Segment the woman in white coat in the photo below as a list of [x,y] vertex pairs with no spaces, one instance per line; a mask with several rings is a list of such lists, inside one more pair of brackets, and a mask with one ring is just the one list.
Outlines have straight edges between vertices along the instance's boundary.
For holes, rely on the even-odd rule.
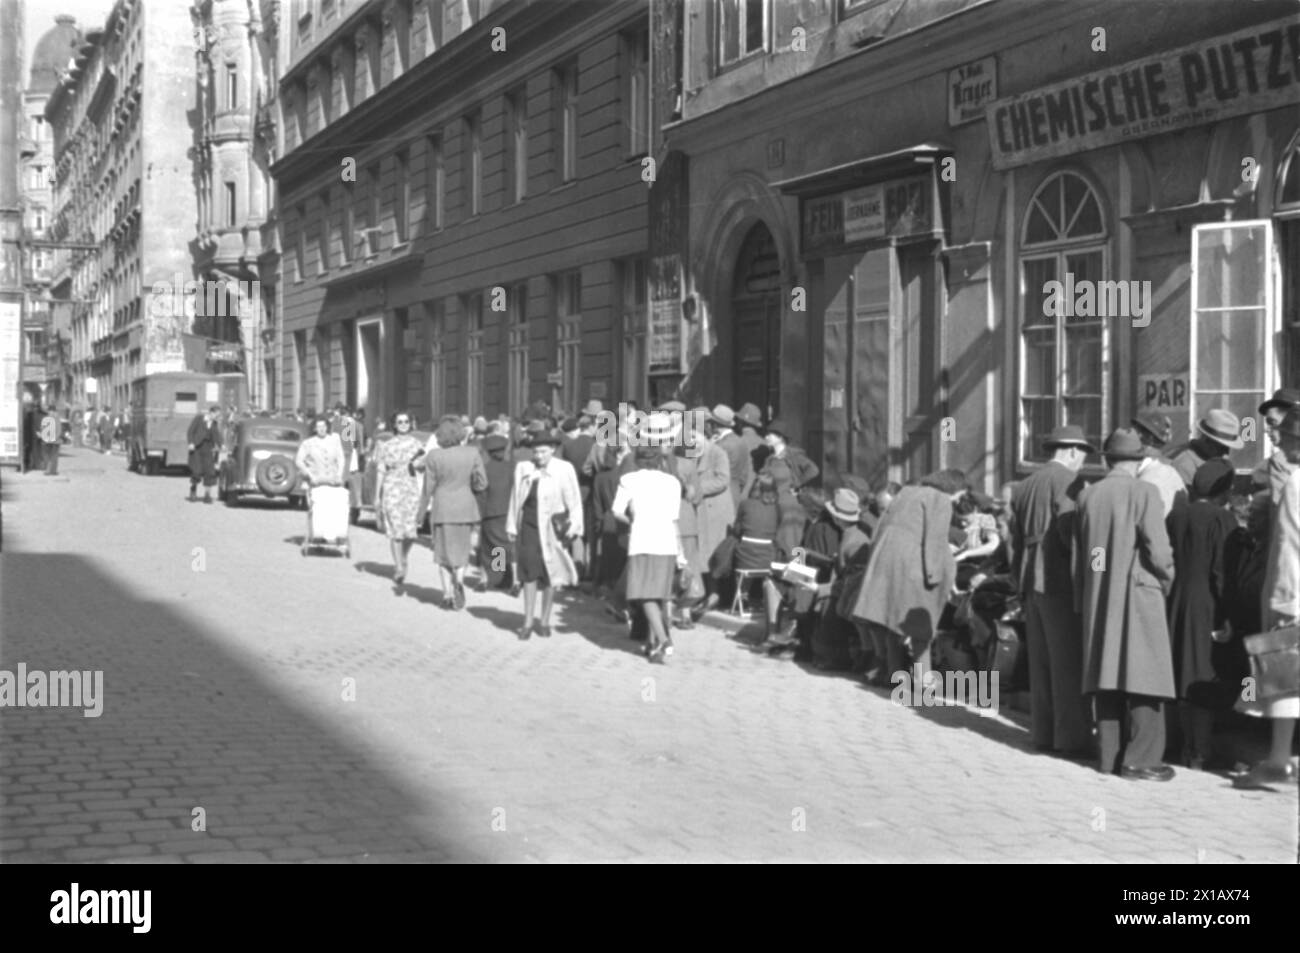
[[584,534],[583,509],[576,473],[572,464],[554,456],[559,439],[548,433],[539,433],[531,439],[532,460],[519,462],[515,468],[507,518],[507,533],[516,550],[518,581],[522,583],[525,619],[517,634],[520,640],[527,640],[532,633],[539,587],[542,592],[542,603],[537,631],[540,636],[549,637],[555,587],[576,586],[580,578],[569,554],[569,543]]

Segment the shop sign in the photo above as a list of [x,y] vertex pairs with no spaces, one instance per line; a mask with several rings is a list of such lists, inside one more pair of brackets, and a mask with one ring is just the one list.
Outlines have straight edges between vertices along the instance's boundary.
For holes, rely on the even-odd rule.
[[1154,375],[1138,375],[1138,394],[1141,408],[1155,410],[1163,412],[1187,410],[1190,392],[1190,382],[1187,374],[1158,374]]
[[1289,17],[1102,70],[991,103],[986,112],[994,168],[999,170],[1252,113],[1300,104],[1300,22]]
[[21,303],[14,301],[0,301],[0,462],[17,463],[20,459],[20,447],[19,443],[22,407],[19,396],[21,332]]
[[991,56],[958,67],[949,71],[947,83],[949,126],[957,126],[982,119],[988,104],[997,98],[997,57]]
[[931,180],[925,175],[906,179],[890,181],[841,193],[803,200],[802,247],[804,255],[828,251],[859,242],[932,233]]

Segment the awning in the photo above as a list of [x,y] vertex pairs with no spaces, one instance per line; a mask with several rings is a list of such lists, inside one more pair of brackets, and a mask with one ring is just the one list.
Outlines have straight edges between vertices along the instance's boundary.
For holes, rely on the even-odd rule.
[[920,171],[928,171],[940,158],[953,152],[952,147],[936,143],[925,143],[861,159],[801,176],[773,183],[773,187],[786,194],[803,197],[846,190],[861,186],[873,184]]

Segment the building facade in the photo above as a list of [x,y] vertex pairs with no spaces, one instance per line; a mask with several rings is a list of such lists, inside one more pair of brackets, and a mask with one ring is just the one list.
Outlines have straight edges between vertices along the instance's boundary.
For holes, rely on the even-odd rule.
[[[685,387],[701,400],[751,401],[783,419],[833,482],[847,471],[877,482],[913,479],[941,466],[958,466],[987,489],[1027,473],[1044,459],[1040,440],[1056,426],[1074,422],[1096,441],[1149,405],[1169,414],[1182,440],[1209,406],[1224,406],[1249,419],[1266,392],[1297,377],[1296,105],[1300,100],[1293,4],[1281,3],[1035,3],[1018,0],[815,0],[789,4],[756,0],[664,0],[656,14],[680,36],[680,115],[665,126],[667,145],[688,169],[684,294],[697,303],[699,352]],[[1251,441],[1232,458],[1243,472],[1266,452],[1256,420]]]
[[182,289],[175,288],[177,276],[192,277],[192,244],[195,236],[197,171],[192,150],[191,122],[196,106],[192,22],[186,6],[160,0],[118,0],[102,28],[89,30],[73,64],[49,98],[45,115],[53,128],[55,182],[51,238],[76,247],[56,250],[51,272],[54,297],[71,301],[71,373],[74,395],[102,407],[126,408],[132,380],[149,373],[185,369],[182,334],[189,330]]
[[274,163],[281,242],[281,407],[319,409],[340,402],[366,409],[371,419],[406,406],[423,422],[443,413],[518,414],[531,402],[544,401],[563,414],[589,401],[644,396],[646,385],[646,229],[649,77],[648,8],[643,2],[550,2],[542,0],[338,3],[287,6],[279,30],[289,32],[289,58],[278,84],[281,157]]

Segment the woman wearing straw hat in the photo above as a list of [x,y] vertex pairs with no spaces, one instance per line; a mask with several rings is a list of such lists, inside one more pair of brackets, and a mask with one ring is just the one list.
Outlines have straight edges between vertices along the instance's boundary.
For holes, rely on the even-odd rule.
[[665,607],[671,596],[675,570],[686,564],[677,527],[682,495],[682,483],[662,469],[663,457],[660,447],[665,441],[675,439],[675,429],[666,414],[650,414],[648,426],[633,454],[637,469],[621,477],[611,512],[617,520],[630,525],[626,597],[644,616],[649,632],[648,656],[651,662],[663,664],[671,646]]
[[542,595],[539,621],[536,630],[539,636],[549,637],[555,587],[578,585],[578,574],[568,550],[569,541],[583,534],[583,509],[575,470],[571,464],[554,456],[560,439],[544,429],[531,436],[532,459],[516,464],[506,527],[508,537],[515,543],[518,581],[522,585],[525,619],[517,634],[520,640],[527,640],[534,630],[538,591]]

